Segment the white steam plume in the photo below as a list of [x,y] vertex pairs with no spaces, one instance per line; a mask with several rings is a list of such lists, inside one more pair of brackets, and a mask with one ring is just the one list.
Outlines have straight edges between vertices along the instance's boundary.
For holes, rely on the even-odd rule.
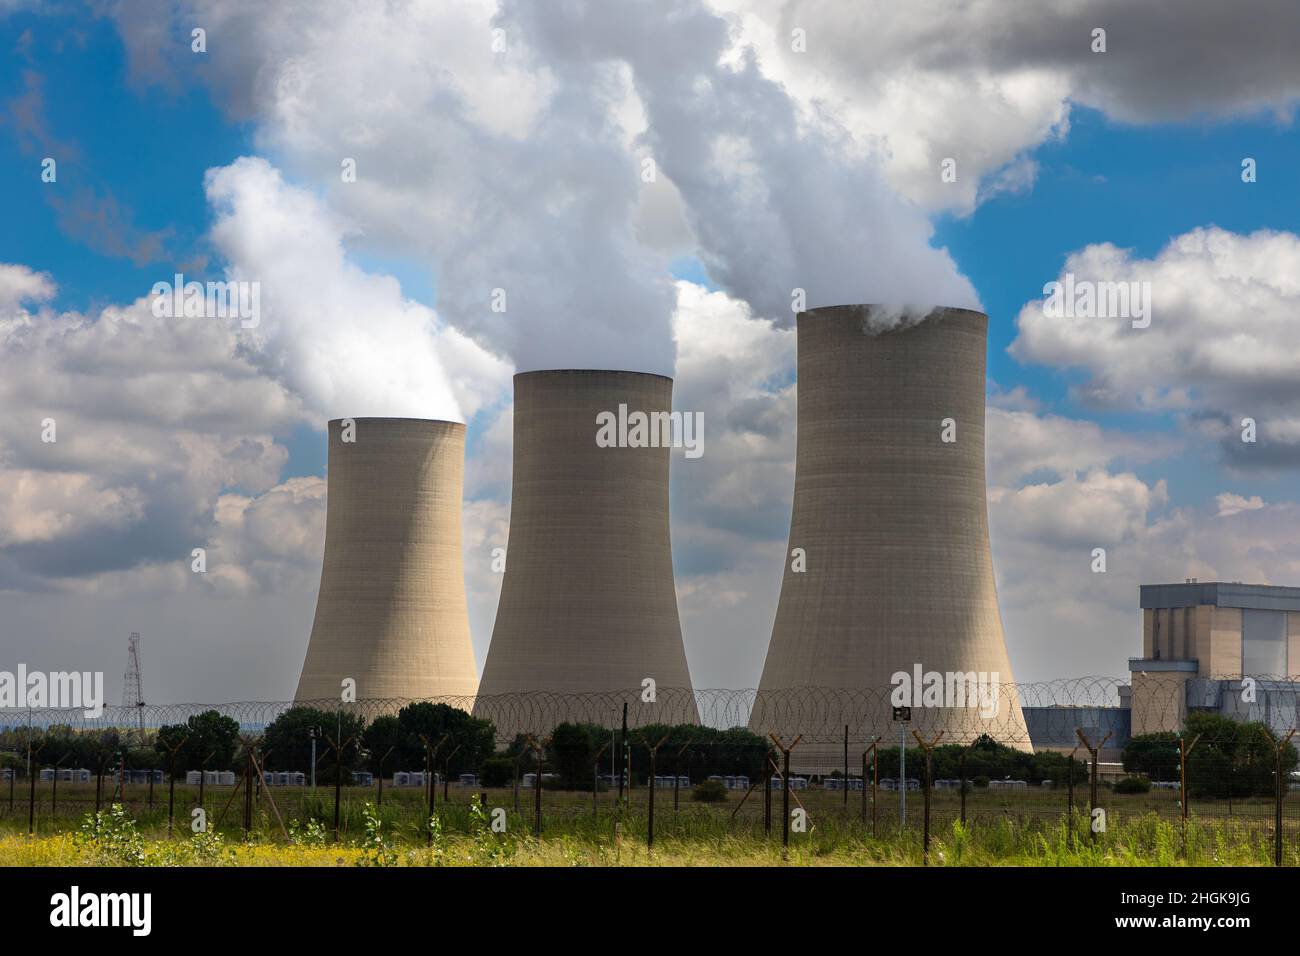
[[932,228],[923,212],[890,190],[874,160],[854,153],[848,137],[827,122],[803,123],[788,91],[762,75],[748,50],[732,55],[727,22],[696,0],[631,0],[618,4],[579,0],[556,6],[504,0],[503,19],[520,21],[540,60],[554,67],[614,61],[627,62],[647,119],[646,139],[661,167],[680,189],[709,274],[733,295],[745,300],[758,315],[778,319],[791,316],[792,289],[805,289],[807,306],[884,302],[923,310],[931,304],[979,308],[978,297],[945,251],[930,247]]

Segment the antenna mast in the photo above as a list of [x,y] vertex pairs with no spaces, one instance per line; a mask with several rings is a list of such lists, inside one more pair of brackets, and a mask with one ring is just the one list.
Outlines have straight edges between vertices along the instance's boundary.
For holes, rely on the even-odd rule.
[[140,743],[144,740],[144,709],[145,703],[142,693],[142,683],[139,648],[140,634],[133,631],[128,638],[128,665],[124,676],[123,709],[134,708],[137,716],[136,721]]

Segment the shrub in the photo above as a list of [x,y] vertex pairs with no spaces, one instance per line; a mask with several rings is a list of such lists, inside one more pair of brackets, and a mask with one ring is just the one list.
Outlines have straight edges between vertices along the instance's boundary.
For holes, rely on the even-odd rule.
[[97,864],[142,866],[145,861],[144,840],[138,831],[135,822],[120,803],[113,803],[108,810],[85,814],[74,838],[77,845],[83,849]]
[[723,782],[714,780],[705,780],[695,786],[692,792],[692,799],[699,802],[712,803],[725,802],[727,798],[727,792]]
[[394,845],[384,837],[381,820],[374,805],[367,801],[363,809],[365,836],[362,844],[363,852],[357,861],[357,866],[368,866],[389,867],[398,865],[399,855]]
[[1140,777],[1130,776],[1117,781],[1114,785],[1113,789],[1115,793],[1122,794],[1141,794],[1148,793],[1151,789],[1151,784],[1150,780]]
[[987,788],[989,785],[989,778],[986,776],[980,775],[973,778],[971,782],[975,788]]

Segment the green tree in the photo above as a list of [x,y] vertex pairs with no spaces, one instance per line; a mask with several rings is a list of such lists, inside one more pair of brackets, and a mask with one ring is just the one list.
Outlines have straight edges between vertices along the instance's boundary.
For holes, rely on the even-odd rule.
[[1133,736],[1124,749],[1122,757],[1123,769],[1130,774],[1145,774],[1150,780],[1163,781],[1178,780],[1180,776],[1180,752],[1177,734],[1169,731]]
[[649,725],[632,732],[630,743],[633,749],[633,772],[639,781],[649,776],[649,748],[664,739],[659,747],[655,770],[658,775],[686,774],[695,782],[711,776],[746,775],[753,781],[763,774],[764,758],[774,752],[769,742],[746,728],[736,727],[725,730],[693,724]]
[[435,747],[446,738],[437,753],[435,770],[453,775],[477,770],[486,758],[494,754],[496,729],[490,721],[475,718],[465,711],[445,704],[424,701],[405,705],[396,716],[402,735],[402,754],[406,770],[423,767],[426,753],[424,740]]
[[[589,789],[592,784],[595,756],[610,739],[610,731],[596,724],[564,722],[554,729],[547,751],[549,771],[560,774],[560,785],[567,789]],[[607,749],[602,755],[602,760],[607,762],[609,754]]]
[[400,761],[403,741],[403,732],[398,718],[393,715],[382,715],[370,723],[365,729],[362,736],[363,745],[368,754],[367,769],[374,774],[390,773],[396,769],[395,762]]
[[[1219,714],[1207,712],[1192,712],[1185,721],[1185,732],[1189,738],[1200,737],[1188,756],[1188,792],[1193,797],[1228,798],[1250,796],[1272,797],[1275,792],[1275,751],[1272,737],[1264,724],[1257,722],[1238,722]],[[1281,770],[1285,776],[1297,765],[1297,749],[1289,742],[1282,751]]]
[[176,771],[178,775],[191,769],[224,770],[232,768],[239,745],[239,725],[237,721],[212,709],[190,716],[185,724],[160,726],[155,738],[154,748],[162,757],[161,766],[166,767],[170,759],[171,749],[179,743],[176,759]]
[[358,764],[363,726],[361,718],[351,713],[331,712],[308,706],[295,706],[285,711],[267,727],[262,740],[263,766],[268,769],[304,772],[311,778],[311,730],[318,732],[316,748],[318,781],[333,783],[336,759],[329,740],[343,744],[341,764],[346,776]]

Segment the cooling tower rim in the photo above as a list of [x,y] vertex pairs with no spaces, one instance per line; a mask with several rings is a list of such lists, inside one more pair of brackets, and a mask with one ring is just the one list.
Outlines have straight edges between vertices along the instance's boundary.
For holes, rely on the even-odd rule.
[[561,377],[587,375],[608,375],[649,378],[658,379],[673,383],[673,378],[659,373],[622,369],[568,368],[562,369],[541,369],[515,373],[514,379],[517,383],[520,379],[538,377]]
[[[850,310],[858,311],[884,308],[889,309],[906,308],[902,305],[887,303],[845,303],[841,304],[814,307],[797,313],[796,318],[800,319],[805,316],[830,318],[835,313]],[[928,311],[924,314],[927,319],[936,313],[953,314],[965,314],[982,318],[987,320],[988,316],[984,311],[962,307],[939,305],[927,305]]]
[[441,425],[458,427],[462,429],[466,428],[466,423],[452,420],[436,419],[396,416],[348,416],[344,418],[335,418],[327,420],[330,426],[341,424],[345,420],[356,422],[413,422],[431,425]]

